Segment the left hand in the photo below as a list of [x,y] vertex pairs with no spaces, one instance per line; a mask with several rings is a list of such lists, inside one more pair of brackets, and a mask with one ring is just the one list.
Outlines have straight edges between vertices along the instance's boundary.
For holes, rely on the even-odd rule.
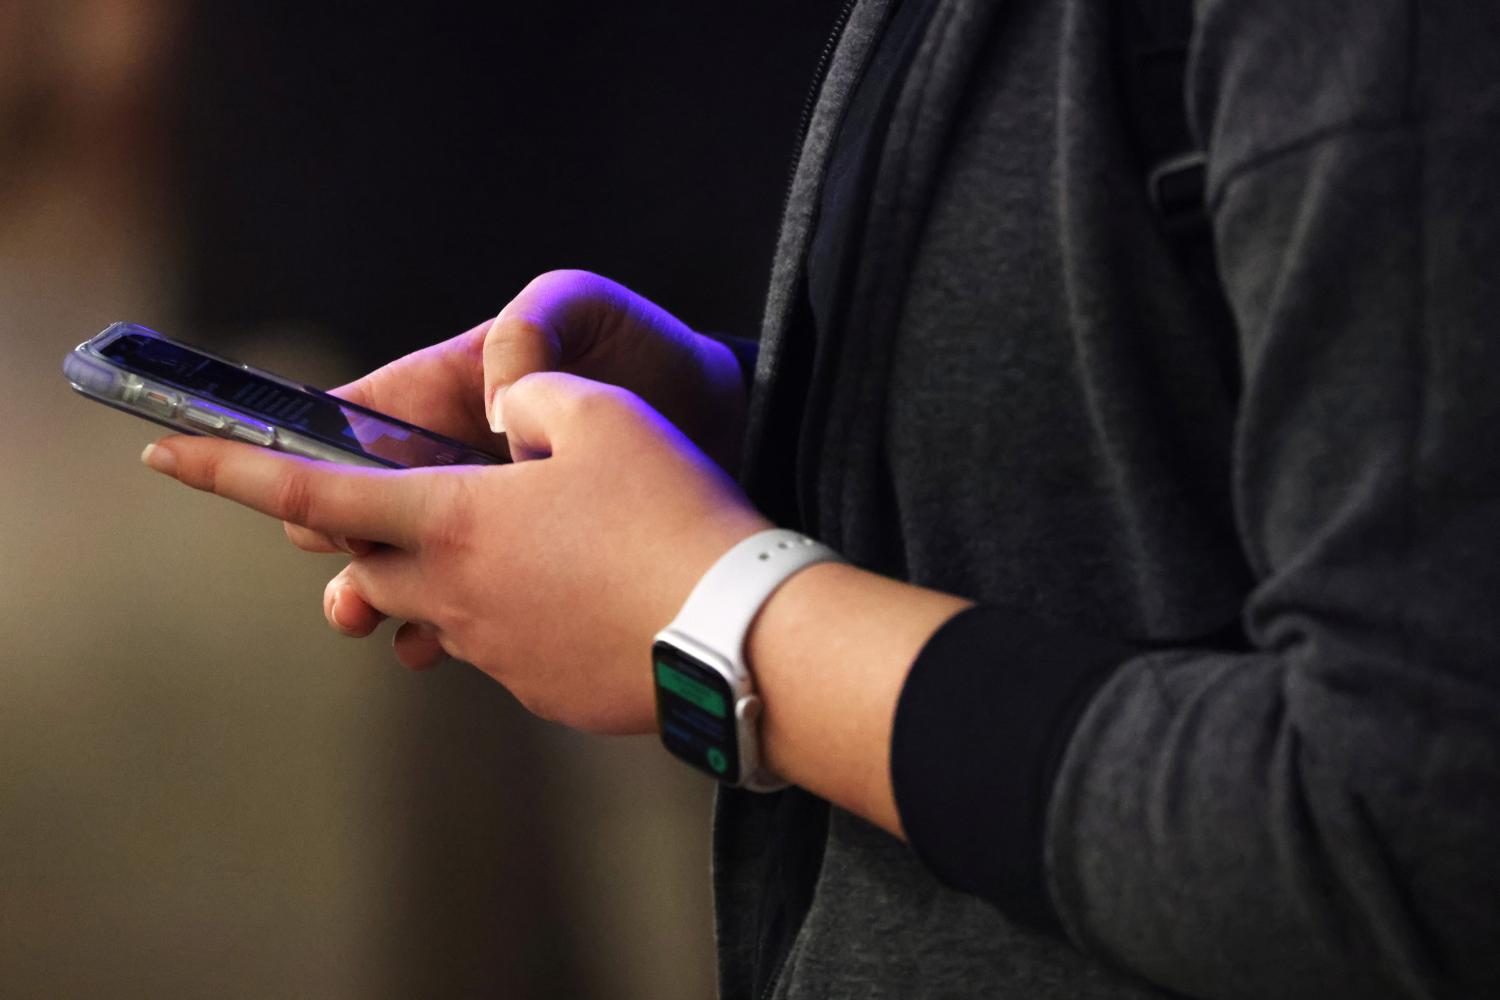
[[[385,471],[318,463],[219,439],[168,436],[146,451],[147,464],[185,483],[319,533],[382,543],[356,556],[328,589],[336,596],[340,577],[376,611],[425,625],[443,651],[490,674],[536,714],[581,729],[604,733],[643,733],[655,729],[648,653],[653,634],[671,620],[700,576],[731,545],[768,525],[728,476],[652,408],[627,391],[561,373],[538,373],[517,380],[505,396],[504,409],[514,465]],[[329,622],[345,631],[362,631],[340,625],[333,602],[324,601]]]

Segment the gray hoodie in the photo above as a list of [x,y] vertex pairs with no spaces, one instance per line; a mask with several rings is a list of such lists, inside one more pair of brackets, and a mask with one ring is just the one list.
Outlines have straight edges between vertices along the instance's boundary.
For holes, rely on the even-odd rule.
[[[919,662],[901,699],[891,765],[910,847],[833,808],[792,948],[769,948],[764,891],[786,821],[765,797],[721,795],[715,849],[722,996],[738,1000],[772,979],[774,997],[1500,997],[1500,388],[1500,5],[1476,0],[1207,0],[1198,5],[1186,102],[1208,160],[1208,208],[1229,317],[1214,311],[1154,223],[1126,137],[1103,0],[943,0],[903,84],[880,160],[851,291],[845,350],[831,379],[814,495],[819,533],[857,563],[981,601],[997,618]],[[829,142],[889,4],[870,0],[857,4],[833,60],[801,152],[774,267],[752,406],[747,483],[759,495],[794,476],[793,448],[774,428],[781,373]],[[1196,639],[1238,619],[1246,647]],[[948,699],[952,726],[923,723]]]

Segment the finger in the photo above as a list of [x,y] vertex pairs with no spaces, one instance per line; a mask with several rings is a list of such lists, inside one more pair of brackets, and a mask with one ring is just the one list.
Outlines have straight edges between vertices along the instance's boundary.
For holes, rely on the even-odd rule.
[[608,428],[608,419],[599,411],[619,404],[628,395],[622,390],[566,373],[549,372],[529,375],[516,382],[502,399],[512,460],[521,462],[549,456],[562,446],[571,434],[581,432],[585,423],[594,434]]
[[329,390],[333,396],[450,436],[483,450],[498,447],[488,430],[483,389],[482,343],[493,322],[488,318],[464,333],[397,359],[345,385]]
[[387,617],[366,601],[358,592],[345,571],[335,576],[325,587],[323,603],[325,618],[332,627],[343,634],[353,637],[367,636]]
[[584,353],[598,336],[602,322],[622,309],[621,302],[629,295],[621,285],[584,271],[553,271],[535,278],[496,316],[485,337],[483,348],[484,397],[491,427],[497,434],[506,431],[500,399],[513,383],[528,374],[556,369],[565,359]]
[[372,409],[379,409],[375,404],[374,399],[378,390],[377,386],[387,377],[382,373],[391,365],[387,365],[350,382],[327,390],[329,394],[339,399]]
[[331,554],[343,551],[329,536],[293,523],[283,521],[283,529],[289,541],[298,548],[307,552],[322,554]]
[[209,438],[173,435],[147,446],[141,457],[147,465],[194,488],[213,493],[269,515],[328,535],[361,538],[412,549],[417,546],[423,514],[434,499],[432,491],[445,489],[445,477],[422,471],[365,469],[306,460],[246,444]]
[[291,522],[283,522],[283,529],[289,540],[297,547],[305,551],[322,554],[342,553],[356,556],[368,553],[375,547],[375,543],[363,539],[332,536],[297,525]]
[[414,671],[424,671],[440,665],[446,657],[439,640],[437,631],[430,626],[416,622],[406,622],[397,629],[392,640],[392,648],[399,663]]
[[493,321],[487,319],[459,335],[400,357],[350,382],[326,391],[341,399],[404,419],[419,418],[420,414],[410,412],[411,384],[414,380],[425,380],[439,374],[460,385],[476,384],[481,371],[480,361],[482,342]]
[[365,604],[379,612],[382,616],[399,619],[432,622],[441,616],[441,609],[437,602],[435,588],[423,576],[418,555],[396,548],[378,548],[367,554],[352,559],[338,577]]

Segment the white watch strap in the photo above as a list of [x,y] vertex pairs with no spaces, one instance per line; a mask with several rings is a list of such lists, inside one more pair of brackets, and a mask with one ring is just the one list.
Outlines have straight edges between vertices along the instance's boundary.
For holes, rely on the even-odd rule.
[[736,671],[745,672],[743,646],[747,632],[764,603],[781,584],[803,568],[821,562],[844,561],[836,551],[796,532],[783,529],[769,529],[746,538],[723,555],[705,574],[691,592],[671,627],[731,659]]

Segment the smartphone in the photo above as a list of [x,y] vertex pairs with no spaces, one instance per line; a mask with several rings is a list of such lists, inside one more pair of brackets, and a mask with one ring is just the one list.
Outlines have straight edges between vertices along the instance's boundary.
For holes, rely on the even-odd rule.
[[389,468],[500,463],[502,459],[426,429],[343,400],[315,388],[217,356],[131,323],[116,323],[68,353],[63,362],[64,374],[74,389],[88,397],[178,431],[237,440],[316,460]]

